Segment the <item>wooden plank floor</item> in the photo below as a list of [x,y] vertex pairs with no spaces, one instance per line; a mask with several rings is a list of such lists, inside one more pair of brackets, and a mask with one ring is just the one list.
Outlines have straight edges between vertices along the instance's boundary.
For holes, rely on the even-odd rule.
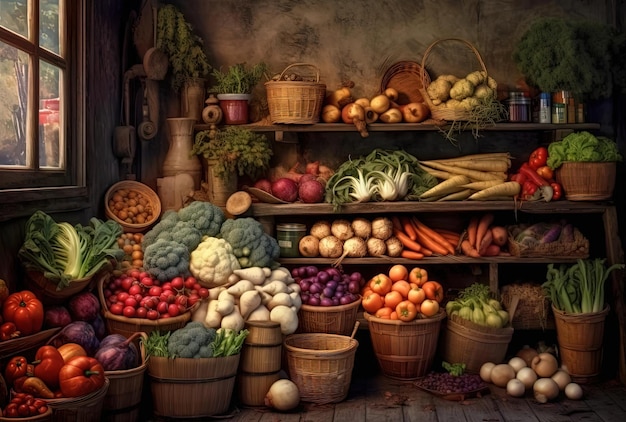
[[[289,412],[276,412],[264,407],[247,407],[238,405],[235,397],[227,414],[216,416],[209,420],[226,420],[232,422],[425,422],[498,422],[559,422],[574,421],[597,422],[626,421],[626,386],[616,381],[607,378],[592,384],[584,384],[585,398],[579,402],[563,398],[551,403],[539,404],[531,396],[520,399],[509,397],[503,389],[490,385],[490,392],[481,397],[457,401],[445,400],[418,389],[412,381],[392,379],[382,374],[372,350],[367,331],[361,331],[356,335],[360,343],[355,358],[355,365],[347,399],[339,403],[320,405],[302,402],[298,408]],[[155,422],[171,422],[175,419],[156,417],[144,406],[139,420]]]

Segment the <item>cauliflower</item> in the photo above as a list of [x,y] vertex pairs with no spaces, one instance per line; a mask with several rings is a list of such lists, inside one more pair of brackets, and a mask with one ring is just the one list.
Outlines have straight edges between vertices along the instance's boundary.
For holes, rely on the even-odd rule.
[[190,321],[183,327],[176,330],[171,333],[168,339],[167,346],[169,356],[173,358],[177,357],[184,358],[206,358],[213,357],[213,343],[217,334],[215,329],[205,327],[203,323],[196,321]]
[[220,231],[221,226],[226,218],[224,213],[221,208],[207,201],[194,201],[185,207],[181,208],[178,212],[178,216],[180,220],[190,222],[194,227],[200,231],[203,236],[208,236],[212,237],[217,235]]
[[461,101],[465,98],[472,96],[474,92],[475,86],[472,82],[464,78],[459,80],[454,84],[450,90],[450,97],[457,100]]
[[189,269],[192,275],[197,278],[198,282],[206,287],[211,288],[223,285],[227,283],[229,277],[235,269],[240,269],[241,267],[237,258],[233,253],[232,246],[224,239],[206,236],[200,243],[196,249],[192,251],[189,265]]
[[163,239],[158,239],[144,250],[144,266],[145,270],[162,282],[168,281],[175,277],[180,276],[186,277],[190,274],[189,270],[190,254],[186,247],[182,244],[171,240]]
[[229,219],[223,223],[220,233],[221,237],[227,241],[232,246],[233,254],[237,257],[242,268],[255,267],[271,267],[276,264],[275,260],[280,256],[280,248],[276,239],[268,235],[264,232],[262,224],[257,220],[250,217],[245,218]]

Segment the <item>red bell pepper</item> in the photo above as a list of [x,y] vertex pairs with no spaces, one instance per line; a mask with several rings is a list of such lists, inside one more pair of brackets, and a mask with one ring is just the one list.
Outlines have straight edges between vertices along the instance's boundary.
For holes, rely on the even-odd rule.
[[538,188],[539,194],[537,199],[542,199],[547,202],[551,201],[553,194],[553,189],[548,181],[540,176],[536,171],[531,169],[529,163],[523,163],[520,168],[519,172],[525,176],[526,176],[528,181],[532,181]]
[[49,345],[44,345],[38,349],[35,355],[35,359],[32,363],[34,367],[33,371],[35,376],[43,380],[48,387],[55,388],[59,386],[59,373],[62,366],[64,366],[65,362],[63,357],[56,347]]
[[529,166],[534,170],[536,170],[541,167],[546,165],[547,160],[548,156],[548,151],[546,147],[539,147],[533,151],[530,156],[528,162]]

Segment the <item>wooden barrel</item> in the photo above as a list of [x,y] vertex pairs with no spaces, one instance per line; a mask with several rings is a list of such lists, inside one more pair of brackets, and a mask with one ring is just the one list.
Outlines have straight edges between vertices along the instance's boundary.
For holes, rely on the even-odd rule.
[[279,323],[269,321],[248,321],[245,326],[249,333],[244,342],[241,352],[241,359],[237,379],[237,389],[239,401],[244,405],[251,406],[263,406],[265,396],[271,385],[280,378],[280,374],[282,363],[282,350],[283,338]]

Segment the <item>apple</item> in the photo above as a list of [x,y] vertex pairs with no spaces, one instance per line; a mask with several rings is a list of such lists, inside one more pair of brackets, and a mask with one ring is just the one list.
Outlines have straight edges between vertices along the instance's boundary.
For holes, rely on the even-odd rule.
[[427,119],[430,114],[430,110],[428,106],[422,102],[413,102],[402,106],[402,113],[404,121],[408,123],[418,123],[423,121]]

